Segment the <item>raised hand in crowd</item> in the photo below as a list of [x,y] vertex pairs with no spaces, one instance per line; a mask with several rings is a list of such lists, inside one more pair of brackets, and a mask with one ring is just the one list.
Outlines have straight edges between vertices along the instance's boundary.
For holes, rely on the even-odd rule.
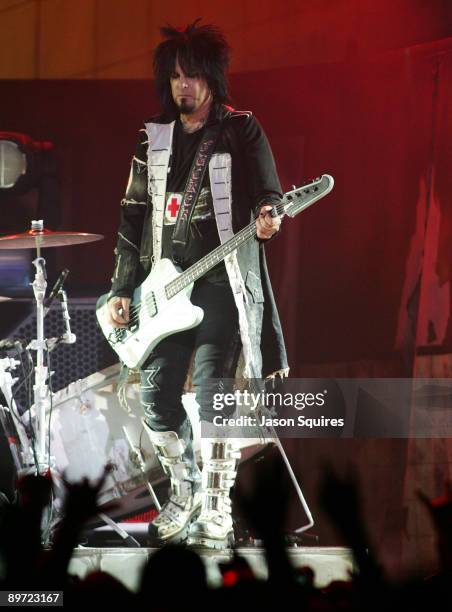
[[[43,572],[47,578],[52,580],[56,583],[60,584],[66,581],[68,569],[73,550],[77,546],[83,526],[87,520],[96,515],[99,511],[98,500],[99,494],[112,467],[108,463],[98,480],[92,483],[86,478],[78,482],[68,482],[64,474],[62,479],[65,485],[66,493],[63,508],[63,518],[55,534],[52,550],[48,554],[43,567]],[[108,512],[116,507],[116,503],[112,502],[103,507],[103,511]]]
[[1,549],[5,568],[4,575],[4,586],[10,588],[30,588],[39,584],[37,570],[42,555],[41,530],[43,511],[50,501],[52,486],[49,475],[25,475],[17,481],[17,496],[16,503],[8,505],[4,510],[0,532]]

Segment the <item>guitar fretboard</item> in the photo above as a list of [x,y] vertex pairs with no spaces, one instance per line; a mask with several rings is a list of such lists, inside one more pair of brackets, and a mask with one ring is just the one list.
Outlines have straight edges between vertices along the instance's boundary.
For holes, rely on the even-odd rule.
[[252,222],[236,234],[229,240],[215,249],[191,266],[175,279],[165,286],[165,293],[168,299],[170,299],[186,287],[204,275],[211,269],[223,260],[243,243],[257,234],[255,224],[256,223]]
[[[165,294],[168,299],[172,298],[179,292],[204,275],[211,269],[227,257],[232,252],[242,244],[256,235],[256,225],[254,220],[246,226],[231,238],[202,258],[165,286]],[[297,214],[325,195],[319,189],[318,183],[314,185],[299,189],[284,195],[282,201],[274,207],[276,214],[282,218],[286,213],[286,207],[289,203],[295,209],[293,214]]]

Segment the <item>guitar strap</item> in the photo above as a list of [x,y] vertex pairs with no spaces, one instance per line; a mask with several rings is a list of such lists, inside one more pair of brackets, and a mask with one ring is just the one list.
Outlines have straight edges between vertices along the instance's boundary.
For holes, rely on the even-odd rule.
[[189,173],[177,219],[172,236],[172,245],[173,259],[175,263],[180,264],[183,260],[188,240],[190,223],[208,165],[221,131],[224,119],[230,115],[229,111],[222,120],[210,126],[206,126],[195,156]]

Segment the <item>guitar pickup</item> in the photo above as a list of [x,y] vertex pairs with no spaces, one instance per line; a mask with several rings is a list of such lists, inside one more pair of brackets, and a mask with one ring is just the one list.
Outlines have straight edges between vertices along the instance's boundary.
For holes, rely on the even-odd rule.
[[129,324],[127,328],[128,331],[132,333],[133,333],[138,329],[139,325],[138,319],[137,321]]
[[157,314],[158,310],[157,306],[157,302],[155,298],[154,292],[151,292],[147,301],[148,313],[150,317],[154,317]]

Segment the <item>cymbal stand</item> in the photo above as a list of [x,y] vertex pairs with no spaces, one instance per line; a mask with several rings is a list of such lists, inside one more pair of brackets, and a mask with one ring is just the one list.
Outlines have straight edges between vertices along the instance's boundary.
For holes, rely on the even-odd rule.
[[[50,470],[57,497],[60,498],[64,493],[59,475],[55,470],[55,457],[51,456],[49,447],[46,457],[46,414],[51,405],[51,390],[48,381],[52,374],[44,363],[44,351],[49,351],[56,347],[60,342],[69,343],[75,342],[76,338],[70,329],[70,319],[67,307],[67,300],[65,292],[61,288],[58,293],[58,297],[62,303],[63,315],[66,331],[61,338],[54,338],[47,340],[44,335],[44,319],[47,313],[44,303],[47,285],[45,260],[41,255],[40,245],[37,238],[36,242],[37,258],[32,262],[36,270],[32,285],[36,303],[36,339],[32,340],[27,348],[31,349],[36,351],[36,361],[33,391],[34,396],[35,429],[37,442],[36,455],[37,464],[36,469],[38,474],[43,475]],[[42,530],[44,539],[43,544],[48,545],[51,540],[53,526],[55,522],[53,505],[55,501],[53,497],[47,512],[43,514]],[[43,221],[32,221],[32,230],[38,223],[43,230]]]
[[36,428],[37,450],[37,466],[38,473],[43,474],[50,468],[54,467],[54,458],[49,455],[46,460],[46,413],[50,403],[50,387],[47,382],[52,374],[44,364],[44,350],[50,351],[60,343],[72,344],[76,341],[76,337],[71,331],[66,292],[60,287],[57,296],[61,303],[66,332],[59,338],[46,339],[44,335],[44,319],[48,311],[44,303],[47,285],[45,260],[41,255],[41,241],[39,232],[44,233],[44,225],[43,220],[33,221],[31,229],[36,232],[35,242],[37,253],[36,259],[32,262],[36,270],[32,285],[36,303],[36,338],[26,347],[36,351],[36,361],[33,391],[34,391],[34,405]]
[[35,379],[33,388],[34,394],[34,405],[36,421],[37,457],[38,463],[37,467],[38,473],[43,474],[50,466],[46,464],[46,429],[45,425],[46,417],[46,409],[49,403],[49,388],[47,384],[47,379],[49,374],[48,369],[44,364],[44,351],[46,348],[46,341],[44,337],[44,300],[47,284],[45,266],[45,259],[40,256],[40,246],[37,244],[37,258],[32,262],[36,269],[34,281],[32,285],[36,303],[36,321],[37,337],[30,343],[28,348],[36,351]]

